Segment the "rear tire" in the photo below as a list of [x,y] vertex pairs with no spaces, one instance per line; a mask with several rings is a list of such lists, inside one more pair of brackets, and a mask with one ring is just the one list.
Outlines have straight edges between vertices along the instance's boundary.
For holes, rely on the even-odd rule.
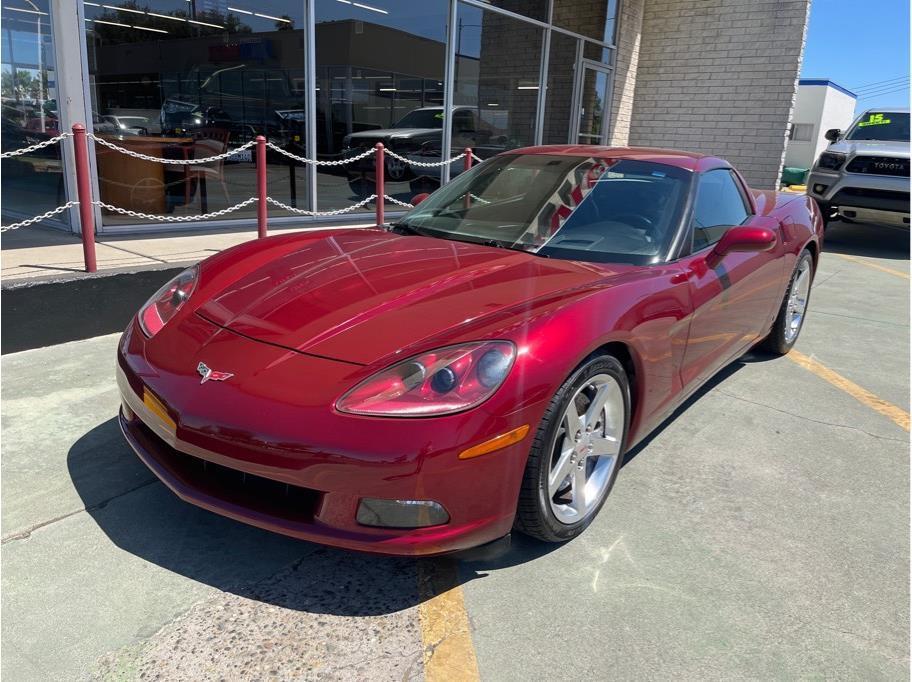
[[536,432],[524,474],[514,526],[516,530],[545,542],[564,542],[581,534],[601,509],[617,477],[625,447],[630,415],[630,392],[627,376],[621,363],[613,356],[603,355],[589,359],[568,378],[553,397]]
[[814,273],[814,264],[812,254],[806,249],[800,254],[775,321],[769,335],[761,344],[761,348],[776,355],[785,355],[792,349],[800,334],[807,312]]

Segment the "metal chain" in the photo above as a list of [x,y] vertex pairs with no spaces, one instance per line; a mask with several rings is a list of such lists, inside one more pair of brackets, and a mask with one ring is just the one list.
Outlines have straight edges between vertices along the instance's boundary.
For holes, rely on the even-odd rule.
[[0,226],[0,233],[25,227],[44,220],[78,205],[79,201],[74,200],[45,213],[16,223]]
[[343,159],[330,161],[310,159],[296,155],[271,142],[267,141],[266,145],[275,151],[287,157],[302,163],[318,166],[343,166],[361,160],[370,156],[376,152],[375,148],[370,148],[364,152],[356,156]]
[[485,160],[479,157],[473,152],[472,152],[471,156],[474,161],[480,163],[484,161]]
[[166,159],[159,157],[147,155],[121,147],[89,133],[88,136],[97,143],[108,148],[134,158],[166,165],[194,165],[210,163],[232,157],[240,152],[255,146],[256,142],[255,140],[250,141],[239,147],[219,155],[204,158],[194,159]]
[[128,216],[165,222],[189,222],[212,219],[240,209],[258,201],[257,197],[252,197],[235,205],[219,211],[193,216],[163,216],[138,212],[114,206],[101,201],[92,201],[94,205]]
[[394,198],[388,195],[384,195],[384,199],[389,202],[406,208],[413,208],[414,206],[413,204],[401,201]]
[[436,162],[425,162],[415,161],[397,154],[391,150],[385,149],[385,154],[391,157],[416,167],[435,167],[447,165],[461,159],[465,156],[464,152],[447,160]]
[[73,136],[73,134],[69,132],[64,132],[57,136],[41,142],[32,145],[27,147],[11,151],[0,154],[0,159],[4,159],[17,156],[39,150],[57,143],[65,139]]
[[321,212],[295,208],[281,202],[271,197],[267,197],[267,201],[277,207],[297,214],[311,216],[332,216],[344,214],[361,208],[377,198],[377,194],[373,194],[354,205],[341,209]]

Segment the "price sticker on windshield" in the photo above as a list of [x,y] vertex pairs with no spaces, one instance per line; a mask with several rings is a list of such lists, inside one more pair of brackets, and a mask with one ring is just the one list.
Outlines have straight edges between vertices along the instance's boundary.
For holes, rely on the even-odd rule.
[[869,115],[868,121],[859,122],[858,126],[861,127],[890,124],[891,120],[884,117],[884,113],[879,113],[873,114],[873,113]]

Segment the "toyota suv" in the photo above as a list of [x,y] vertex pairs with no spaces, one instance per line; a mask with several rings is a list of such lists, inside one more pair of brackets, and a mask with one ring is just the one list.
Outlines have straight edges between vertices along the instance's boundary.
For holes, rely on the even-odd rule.
[[837,129],[827,130],[826,137],[831,143],[818,159],[807,182],[808,194],[816,200],[826,221],[838,217],[845,220],[877,223],[898,226],[909,226],[910,216],[910,119],[909,108],[870,109],[858,117],[846,133]]

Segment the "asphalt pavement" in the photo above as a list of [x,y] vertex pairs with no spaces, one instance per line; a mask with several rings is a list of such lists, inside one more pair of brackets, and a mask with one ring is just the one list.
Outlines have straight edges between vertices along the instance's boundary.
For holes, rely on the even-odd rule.
[[563,546],[543,546],[519,537],[502,553],[423,561],[365,556],[294,541],[230,521],[180,502],[146,470],[123,442],[114,419],[119,402],[113,376],[116,334],[2,356],[2,675],[9,680],[134,679],[481,679],[485,680],[574,679],[909,679],[909,231],[836,223],[829,232],[812,294],[810,313],[793,357],[746,356],[725,370],[632,454],[601,514],[583,536]]

